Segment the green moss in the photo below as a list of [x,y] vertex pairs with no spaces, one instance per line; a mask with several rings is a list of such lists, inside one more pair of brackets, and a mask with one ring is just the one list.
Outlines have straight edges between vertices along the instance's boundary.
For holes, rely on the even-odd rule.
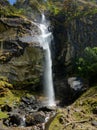
[[[92,120],[97,120],[97,118],[93,113],[93,109],[97,108],[97,86],[92,86],[94,87],[89,88],[85,93],[81,95],[81,97],[74,102],[70,107],[69,105],[70,111],[68,114],[67,109],[63,108],[63,109],[58,110],[58,113],[53,119],[49,125],[49,130],[74,130],[72,129],[77,130],[87,130],[88,128],[93,129],[93,127],[90,122],[89,120],[94,119]],[[63,118],[64,120],[63,124],[59,122],[60,118]],[[75,123],[78,122],[83,121],[86,120],[86,122],[84,123]],[[65,127],[66,123],[67,125],[69,122],[70,124]],[[75,126],[73,129],[74,124]]]
[[10,91],[9,88],[12,89],[13,87],[14,86],[10,83],[9,83],[7,78],[5,77],[0,77],[0,97],[3,97],[9,94]]
[[[6,96],[2,97],[0,97],[0,109],[1,107],[2,106],[8,104],[10,106],[15,106],[16,105],[17,106],[18,101],[19,103],[19,97],[14,96],[10,90],[9,90]],[[4,112],[0,111],[0,119],[5,118],[7,118],[8,117],[7,112]]]
[[19,100],[22,96],[27,96],[25,95],[29,96],[27,95],[31,96],[32,94],[32,92],[31,91],[23,90],[12,90],[12,92],[15,98],[16,96]]
[[7,118],[8,117],[7,113],[3,112],[0,111],[0,119]]
[[[87,92],[84,93],[73,105],[74,108],[78,107],[76,108],[81,109],[81,114],[80,112],[81,116],[83,112],[84,118],[87,117],[92,116],[93,113],[93,109],[97,107],[97,86],[93,86],[95,87],[91,87],[88,91],[87,89]],[[79,117],[78,116],[78,114],[77,116],[75,112],[75,116]]]
[[59,121],[59,118],[63,116],[64,115],[60,113],[58,114],[57,114],[51,123],[48,130],[60,130],[64,127],[63,126]]
[[0,106],[1,106],[7,103],[8,104],[12,106],[14,103],[15,102],[19,102],[19,100],[20,98],[15,95],[9,90],[7,95],[3,97],[0,97]]
[[8,88],[12,88],[12,84],[9,83],[5,81],[0,81],[0,88],[3,87],[4,89],[4,87]]
[[[4,105],[8,104],[9,106],[13,107],[14,106],[15,107],[16,105],[16,108],[19,103],[22,96],[27,96],[28,97],[32,96],[32,92],[30,95],[30,92],[25,90],[10,90],[12,91],[9,90],[6,96],[2,97],[0,97],[0,108]],[[1,112],[0,110],[0,119],[5,118],[9,117],[8,116],[6,112]]]

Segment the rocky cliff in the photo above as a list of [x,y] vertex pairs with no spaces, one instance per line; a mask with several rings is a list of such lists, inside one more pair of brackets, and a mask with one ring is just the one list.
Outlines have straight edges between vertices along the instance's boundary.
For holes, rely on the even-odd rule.
[[[1,16],[0,21],[0,60],[1,65],[0,66],[0,72],[1,76],[7,76],[8,79],[13,82],[13,81],[18,82],[30,81],[34,83],[34,81],[40,81],[42,73],[42,66],[43,52],[39,45],[37,38],[37,36],[40,32],[36,25],[32,22],[30,20],[33,19],[35,20],[35,16],[36,14],[40,15],[38,11],[46,8],[42,8],[46,6],[49,11],[47,11],[46,16],[50,18],[53,29],[55,44],[52,45],[52,53],[54,50],[53,63],[53,70],[55,77],[54,76],[55,83],[58,79],[62,80],[58,82],[64,82],[61,84],[65,84],[65,80],[61,78],[63,78],[67,76],[75,75],[76,65],[76,59],[84,56],[83,50],[88,46],[92,47],[96,46],[96,39],[97,31],[96,27],[97,13],[96,7],[92,4],[86,2],[85,4],[83,1],[76,1],[76,3],[70,0],[68,1],[56,2],[52,2],[45,4],[44,3],[42,7],[42,3],[37,1],[32,2],[32,1],[25,1],[19,3],[17,2],[14,6],[15,6],[13,10],[13,7],[8,8],[9,4],[7,2],[7,6],[2,0],[0,5],[4,4],[4,8],[2,8],[3,12],[4,13],[0,12]],[[23,12],[22,12],[25,16],[21,16],[20,11],[21,13],[21,7]],[[26,14],[24,10],[24,9],[27,5],[26,12]],[[35,14],[30,15],[32,11],[32,14],[35,10]],[[15,7],[19,8],[19,10],[15,10],[17,9]],[[39,20],[39,16],[38,18],[36,17],[37,20]],[[64,85],[61,86],[64,88]],[[28,18],[30,18],[30,19],[29,21]],[[59,84],[56,85],[59,86]],[[17,6],[20,5],[19,7]]]
[[[51,18],[52,24],[54,27],[53,32],[55,40],[55,68],[57,68],[54,73],[61,74],[61,76],[66,75],[67,73],[70,75],[75,73],[76,64],[76,60],[79,58],[84,56],[85,55],[84,51],[86,47],[96,47],[97,45],[97,39],[96,41],[97,33],[97,27],[96,29],[97,23],[96,25],[97,17],[97,11],[96,4],[94,4],[91,2],[88,3],[87,1],[79,1],[74,2],[70,0],[69,1],[65,1],[62,7],[63,8],[59,13],[55,15],[51,14]],[[57,71],[59,72],[56,72]]]
[[36,37],[38,36],[40,32],[38,28],[35,24],[28,20],[24,17],[20,16],[13,16],[3,17],[3,15],[0,19],[0,76],[6,77],[13,83],[17,82],[23,84],[31,84],[40,83],[41,75],[42,77],[42,73],[43,63],[42,65],[43,57],[43,51],[41,47],[39,46],[39,42],[37,41],[35,41],[35,35]]
[[[97,117],[96,119],[97,111],[97,103],[96,99],[97,95],[96,93],[97,87],[93,87],[87,92],[78,99],[74,104],[69,107],[65,109],[64,105],[69,105],[75,101],[83,92],[87,90],[88,85],[83,82],[83,78],[76,77],[80,75],[76,72],[76,60],[84,57],[84,51],[86,47],[96,47],[97,45],[97,31],[96,27],[97,15],[96,2],[94,5],[93,3],[81,0],[77,0],[72,2],[72,0],[61,0],[61,3],[55,0],[53,1],[49,1],[42,5],[36,2],[39,0],[29,0],[23,1],[19,0],[17,1],[21,3],[16,3],[16,8],[12,6],[5,0],[0,0],[0,63],[0,110],[5,109],[12,109],[9,118],[6,112],[0,111],[0,119],[4,119],[4,123],[9,127],[13,121],[13,126],[19,125],[16,124],[17,120],[23,114],[27,114],[27,119],[25,123],[32,126],[34,121],[36,120],[35,129],[41,129],[44,122],[44,111],[45,113],[45,117],[49,118],[47,111],[53,111],[45,107],[37,109],[37,105],[36,99],[32,94],[33,90],[37,90],[38,93],[38,87],[42,88],[41,81],[42,83],[43,68],[43,64],[44,56],[43,49],[39,46],[38,37],[40,35],[40,31],[36,25],[33,21],[40,20],[40,15],[39,10],[48,10],[45,14],[51,21],[51,27],[49,27],[53,32],[55,42],[52,46],[53,68],[53,72],[54,84],[56,95],[60,103],[58,105],[64,107],[61,109],[57,109],[56,115],[49,120],[47,124],[47,129],[77,129],[92,129],[96,130],[97,124]],[[11,114],[14,112],[18,112],[18,118],[16,114],[14,122]],[[39,118],[35,115],[35,111],[41,111],[42,109],[43,113],[40,117],[40,113],[37,113]],[[97,58],[97,47],[93,54]],[[43,95],[40,96],[37,92],[38,98],[43,100]],[[87,72],[89,76],[91,75],[85,67],[85,71],[83,74]],[[92,72],[97,74],[97,69],[94,69]],[[34,19],[37,14],[38,18]],[[97,60],[95,65],[97,67]],[[19,106],[22,109],[18,109]],[[26,127],[25,129],[31,129]],[[43,123],[40,125],[39,122]],[[18,10],[18,5],[20,5]],[[24,108],[24,113],[22,113],[23,111]],[[53,112],[50,113],[53,115]],[[9,121],[12,119],[12,122]],[[12,91],[8,90],[11,89]]]

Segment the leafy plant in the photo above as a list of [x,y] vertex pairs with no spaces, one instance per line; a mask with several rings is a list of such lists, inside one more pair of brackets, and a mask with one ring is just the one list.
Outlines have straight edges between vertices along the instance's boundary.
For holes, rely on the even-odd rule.
[[77,65],[77,69],[79,74],[84,77],[89,78],[93,76],[97,75],[97,47],[92,47],[94,48],[88,47],[86,47],[84,51],[84,56],[79,58],[78,58],[76,63]]

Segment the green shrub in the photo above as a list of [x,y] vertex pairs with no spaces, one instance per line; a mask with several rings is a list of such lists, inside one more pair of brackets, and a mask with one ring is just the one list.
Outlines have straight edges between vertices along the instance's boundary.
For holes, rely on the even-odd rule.
[[82,77],[88,78],[88,79],[97,75],[97,47],[92,47],[94,48],[88,47],[86,47],[83,54],[83,57],[79,57],[81,58],[77,59],[76,64],[77,64],[77,68],[79,75],[84,76]]

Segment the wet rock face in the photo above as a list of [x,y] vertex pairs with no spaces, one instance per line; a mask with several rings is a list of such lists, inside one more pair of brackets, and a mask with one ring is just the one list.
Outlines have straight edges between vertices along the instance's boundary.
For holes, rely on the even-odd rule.
[[52,48],[53,60],[54,71],[55,75],[61,77],[59,76],[64,76],[65,74],[65,69],[64,65],[65,61],[65,57],[67,50],[67,44],[65,43],[67,39],[66,28],[65,30],[64,23],[65,19],[63,15],[62,17],[61,13],[59,16],[53,17],[55,16],[51,17],[51,21],[53,25],[53,30],[54,40],[55,44],[52,44]]
[[16,16],[17,17],[13,17],[9,16],[11,17],[1,18],[0,19],[0,63],[3,63],[11,60],[12,57],[17,57],[23,54],[24,51],[26,47],[30,45],[30,46],[37,45],[37,43],[39,47],[39,45],[36,40],[36,44],[33,44],[35,43],[35,39],[33,43],[33,40],[32,38],[30,41],[29,43],[29,39],[25,38],[28,40],[24,41],[26,40],[23,41],[19,39],[24,39],[25,36],[33,37],[40,34],[40,31],[36,25],[30,21],[25,18],[20,17]]
[[9,62],[13,57],[18,57],[22,55],[23,55],[25,48],[28,46],[27,43],[24,43],[24,44],[17,40],[7,40],[5,41],[1,41],[0,44],[0,62],[1,64]]
[[69,41],[71,46],[73,46],[72,51],[73,49],[73,53],[72,53],[74,60],[76,57],[80,57],[84,55],[83,51],[87,46],[89,47],[93,47],[97,45],[97,39],[96,41],[97,34],[97,30],[96,25],[97,27],[96,23],[97,17],[94,13],[94,16],[93,14],[90,16],[83,17],[79,19],[78,18],[74,20],[71,21],[67,30],[68,36],[70,38]]
[[39,83],[41,79],[43,67],[42,65],[43,57],[43,53],[42,49],[39,48],[27,47],[24,52],[23,55],[22,55],[18,57],[14,57],[8,62],[0,65],[0,76],[2,76],[6,77],[12,82],[21,83],[19,84],[25,83],[23,84],[28,83],[32,82],[32,84]]
[[[56,95],[64,96],[67,91],[67,96],[70,95],[69,90],[70,92],[70,87],[69,89],[65,80],[64,82],[65,77],[74,75],[76,73],[76,59],[77,59],[84,56],[84,49],[88,46],[89,47],[97,46],[97,28],[95,28],[97,25],[96,23],[97,19],[97,14],[91,14],[91,16],[87,15],[72,19],[67,23],[66,22],[65,13],[64,15],[58,14],[57,16],[51,17],[51,21],[53,25],[53,31],[55,42],[54,49],[55,55],[53,61],[53,69],[55,76],[54,78],[55,82],[54,81],[55,87]],[[74,89],[74,86],[81,86],[79,81],[74,81],[72,85],[71,85]]]
[[9,17],[3,18],[0,18],[0,76],[3,76],[9,79],[10,82],[17,84],[17,83],[22,84],[36,84],[40,83],[41,78],[42,74],[43,66],[42,62],[43,60],[43,51],[41,47],[39,46],[39,42],[35,40],[36,38],[40,33],[40,31],[38,27],[33,23],[25,18],[24,18],[17,16],[10,17],[12,16]]
[[55,70],[54,70],[57,75],[61,73],[63,75],[64,73],[64,75],[68,73],[73,73],[75,65],[75,59],[80,57],[84,55],[83,51],[88,45],[88,47],[92,47],[97,46],[97,23],[96,25],[97,18],[97,14],[94,14],[77,17],[73,19],[71,17],[71,20],[66,23],[67,18],[66,20],[65,13],[64,15],[60,14],[57,15],[59,16],[55,16],[51,18],[51,21],[53,25],[53,32],[55,40],[55,55],[54,66]]

